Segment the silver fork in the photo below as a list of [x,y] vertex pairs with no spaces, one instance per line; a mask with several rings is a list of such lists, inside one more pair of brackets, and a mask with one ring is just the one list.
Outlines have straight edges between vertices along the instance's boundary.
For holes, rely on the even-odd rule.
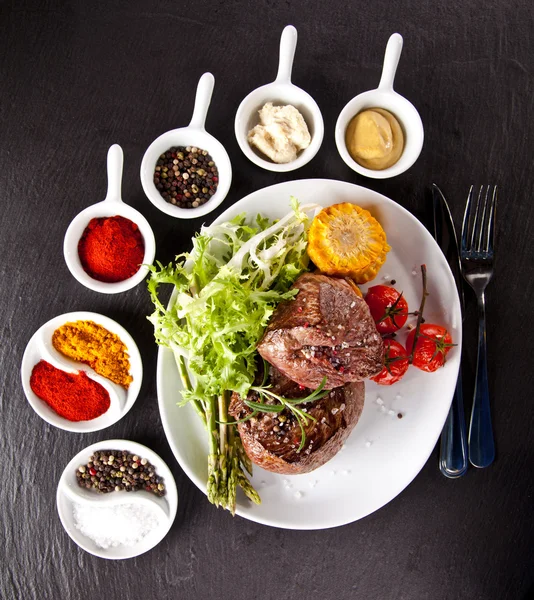
[[488,185],[484,191],[485,186],[481,186],[477,197],[471,185],[467,199],[462,228],[461,253],[461,266],[462,274],[477,296],[479,321],[477,366],[473,404],[469,432],[469,460],[476,467],[482,468],[490,465],[494,460],[495,452],[490,409],[487,368],[486,339],[485,304],[485,290],[493,275],[496,200],[497,196],[497,187]]

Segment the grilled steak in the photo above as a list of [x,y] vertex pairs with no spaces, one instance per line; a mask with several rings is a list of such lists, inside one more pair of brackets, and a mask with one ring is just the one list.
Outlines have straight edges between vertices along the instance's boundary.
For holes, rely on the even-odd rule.
[[[245,450],[252,462],[267,470],[279,473],[296,474],[312,471],[330,460],[340,449],[359,419],[364,403],[364,382],[354,382],[334,389],[325,397],[314,402],[297,405],[301,409],[305,408],[317,421],[308,420],[308,425],[305,429],[305,444],[302,450],[298,451],[301,441],[302,432],[294,415],[286,409],[281,413],[260,413],[255,417],[238,424],[239,434]],[[287,398],[302,398],[310,394],[312,390],[303,388],[271,367],[271,377],[272,391]],[[243,419],[251,414],[251,410],[235,392],[229,406],[229,413],[236,419]],[[248,399],[258,402],[259,398],[257,392],[250,392]]]
[[334,388],[350,382],[360,381],[379,372],[383,366],[383,343],[366,303],[356,292],[348,281],[319,274],[307,273],[298,278],[292,287],[300,290],[294,300],[281,303],[276,309],[258,347],[259,354],[289,378],[300,384],[310,388],[315,388],[327,377],[327,388]]

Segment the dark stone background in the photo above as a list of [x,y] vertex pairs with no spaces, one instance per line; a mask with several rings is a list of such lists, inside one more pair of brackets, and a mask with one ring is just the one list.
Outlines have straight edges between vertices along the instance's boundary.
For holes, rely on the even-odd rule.
[[[156,598],[288,599],[363,598],[374,600],[526,599],[534,594],[532,361],[527,346],[532,321],[533,111],[534,8],[530,0],[322,2],[317,0],[72,2],[20,0],[0,3],[0,198],[2,203],[0,281],[1,374],[0,453],[1,569],[0,596],[7,599]],[[415,481],[389,505],[361,521],[330,531],[294,532],[265,527],[214,509],[181,471],[167,446],[157,408],[155,381],[156,349],[146,315],[152,310],[144,285],[115,297],[87,291],[70,276],[62,256],[62,239],[69,222],[81,209],[105,197],[105,155],[111,143],[121,143],[125,154],[123,197],[146,216],[156,232],[159,260],[166,261],[185,248],[201,221],[176,221],[155,209],[144,196],[139,177],[140,160],[149,143],[162,132],[189,122],[197,79],[209,69],[217,80],[206,127],[228,148],[234,169],[232,188],[220,211],[253,190],[293,178],[324,177],[352,181],[388,195],[430,224],[429,188],[433,180],[443,188],[459,225],[468,185],[488,182],[500,185],[496,274],[488,292],[489,369],[498,457],[491,469],[470,471],[461,481],[447,481],[438,471],[436,450]],[[62,312],[85,309],[105,313],[131,331],[142,352],[146,376],[139,399],[127,417],[106,431],[82,436],[48,426],[28,406],[20,384],[19,367],[25,345],[38,326]],[[133,560],[112,562],[92,557],[76,547],[61,527],[55,507],[56,484],[66,462],[86,444],[112,437],[129,438],[153,447],[171,466],[180,492],[179,514],[170,533],[156,549]],[[233,119],[240,100],[252,89],[275,78],[280,32],[290,22],[300,32],[292,80],[314,95],[325,116],[325,138],[318,156],[296,174],[278,174],[262,171],[244,159],[233,136]],[[334,123],[341,108],[353,95],[377,85],[387,36],[398,30],[406,40],[395,87],[418,107],[427,132],[419,162],[404,175],[385,181],[363,179],[344,165],[334,146]],[[469,411],[476,351],[473,297],[470,292],[465,332],[465,385]]]

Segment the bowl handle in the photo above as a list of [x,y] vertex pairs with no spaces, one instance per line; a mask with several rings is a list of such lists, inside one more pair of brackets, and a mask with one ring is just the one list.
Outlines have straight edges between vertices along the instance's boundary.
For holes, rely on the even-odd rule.
[[393,84],[403,45],[403,37],[398,33],[394,33],[390,37],[388,41],[385,53],[382,73],[378,89],[393,90]]
[[209,72],[203,74],[199,81],[196,93],[194,109],[191,121],[189,125],[191,127],[204,130],[207,113],[210,105],[214,84],[214,76]]
[[283,30],[280,41],[279,64],[277,76],[275,81],[278,83],[291,83],[291,78],[293,62],[297,43],[297,31],[295,27],[291,25],[287,25]]
[[121,202],[121,190],[123,167],[123,150],[118,144],[114,144],[109,148],[107,156],[107,172],[108,184],[107,193],[105,201]]

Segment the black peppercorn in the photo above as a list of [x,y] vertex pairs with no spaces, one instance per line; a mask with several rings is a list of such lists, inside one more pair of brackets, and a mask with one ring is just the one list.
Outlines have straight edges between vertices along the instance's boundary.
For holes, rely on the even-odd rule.
[[[105,493],[122,490],[133,491],[144,489],[159,496],[165,495],[165,489],[162,478],[156,475],[154,467],[144,458],[125,452],[121,452],[114,450],[107,450],[94,453],[88,463],[79,467],[76,471],[76,476],[79,486],[89,489],[93,489],[100,493]],[[87,471],[93,469],[94,475],[90,475]]]
[[156,164],[153,181],[159,193],[166,201],[182,208],[195,208],[207,202],[216,192],[218,185],[218,170],[212,158],[207,151],[196,147],[173,147],[160,156]]

